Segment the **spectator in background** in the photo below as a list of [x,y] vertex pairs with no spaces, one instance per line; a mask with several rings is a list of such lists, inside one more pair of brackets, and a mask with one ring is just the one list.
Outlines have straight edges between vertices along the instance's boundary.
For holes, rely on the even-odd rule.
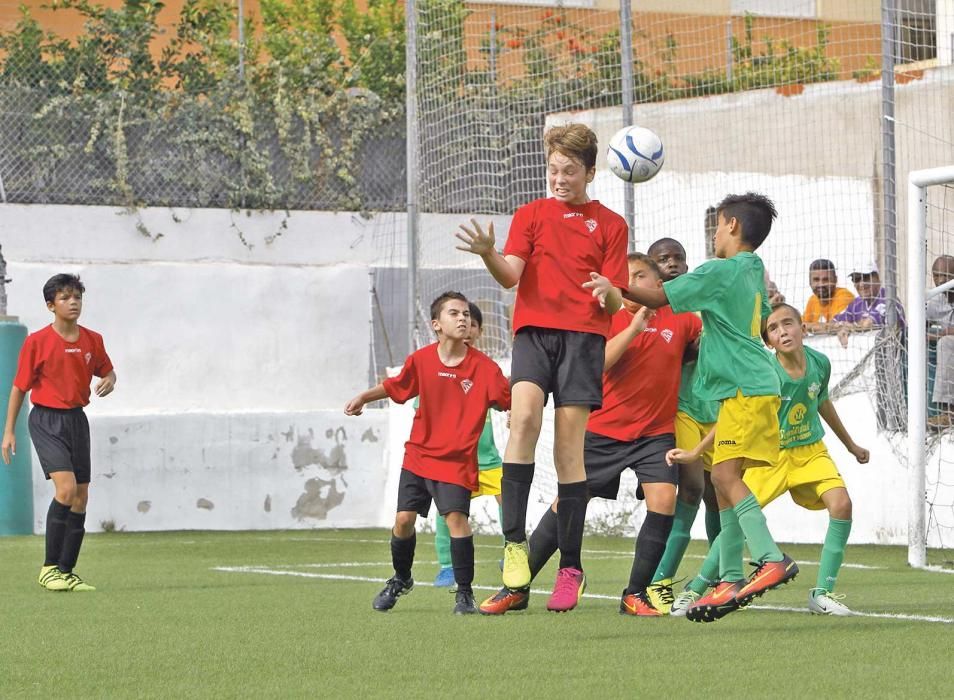
[[784,295],[780,291],[777,285],[769,276],[767,270],[765,272],[765,283],[768,296],[768,301],[770,305],[785,303],[786,300]]
[[809,333],[826,333],[832,330],[832,322],[835,316],[845,310],[848,305],[854,300],[854,296],[848,289],[837,287],[837,277],[834,264],[828,259],[816,259],[810,264],[809,273],[809,283],[813,293],[806,305],[803,315],[803,320]]
[[[843,347],[848,347],[848,335],[852,332],[883,328],[886,324],[887,307],[884,289],[881,285],[878,267],[873,261],[858,267],[851,273],[850,277],[856,288],[858,294],[845,309],[834,317],[837,327],[837,333]],[[900,323],[904,324],[903,311],[898,307],[898,318]]]
[[[930,427],[942,429],[951,427],[954,423],[954,288],[928,300],[926,316],[928,324],[928,341],[936,343],[936,373],[931,399],[941,413],[928,419]],[[939,286],[954,279],[954,255],[940,255],[931,266],[934,285]]]

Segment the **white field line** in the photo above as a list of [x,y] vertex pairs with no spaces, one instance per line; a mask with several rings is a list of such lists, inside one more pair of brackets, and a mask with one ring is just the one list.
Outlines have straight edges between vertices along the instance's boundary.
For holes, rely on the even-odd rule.
[[[358,539],[318,536],[311,537],[294,537],[280,538],[264,537],[258,538],[266,540],[278,539],[282,541],[323,542],[346,542],[362,544],[377,544],[384,545],[390,542],[385,539]],[[587,555],[610,555],[606,558],[632,558],[632,553],[622,552],[615,550],[590,549],[584,548],[583,553]],[[868,570],[888,570],[889,567],[876,566],[860,564],[844,563],[841,568]],[[502,549],[497,545],[474,544],[475,549]],[[819,566],[821,562],[797,560],[799,566]],[[954,569],[950,571],[935,567],[927,567],[921,570],[948,573],[954,573]],[[704,555],[685,554],[684,558],[701,560],[706,559]]]
[[[275,569],[252,566],[212,567],[211,570],[229,573],[243,573],[310,578],[314,579],[380,583],[384,583],[386,578],[336,574],[327,574]],[[901,614],[863,612],[855,611],[854,617],[860,617],[949,624],[954,624],[954,618]],[[791,612],[808,614],[808,609],[784,606],[758,605],[750,605],[746,609],[783,612]],[[618,601],[618,596],[584,593],[583,598]],[[475,585],[474,590],[497,591],[498,587]],[[549,595],[550,591],[543,589],[531,589],[532,593],[539,595]],[[415,581],[415,586],[433,587],[432,582],[422,581]]]

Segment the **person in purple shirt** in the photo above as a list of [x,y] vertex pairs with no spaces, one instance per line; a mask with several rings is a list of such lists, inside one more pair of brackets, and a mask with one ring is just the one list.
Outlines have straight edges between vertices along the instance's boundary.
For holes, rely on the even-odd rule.
[[[858,295],[845,310],[835,316],[832,320],[838,324],[838,337],[843,347],[847,347],[849,333],[881,328],[886,325],[887,305],[885,298],[885,291],[881,284],[877,266],[873,261],[858,267],[849,275],[856,288]],[[903,310],[898,306],[897,310],[899,323],[904,324]]]

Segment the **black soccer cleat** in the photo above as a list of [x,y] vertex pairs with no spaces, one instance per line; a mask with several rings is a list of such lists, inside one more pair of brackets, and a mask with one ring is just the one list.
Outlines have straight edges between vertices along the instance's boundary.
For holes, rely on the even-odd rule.
[[413,589],[414,583],[412,578],[405,580],[396,575],[388,579],[384,588],[375,598],[372,604],[373,609],[379,611],[387,611],[393,608],[397,601],[398,597],[405,594]]
[[468,615],[477,613],[477,607],[472,590],[468,590],[458,589],[456,593],[455,606],[453,611],[455,615]]

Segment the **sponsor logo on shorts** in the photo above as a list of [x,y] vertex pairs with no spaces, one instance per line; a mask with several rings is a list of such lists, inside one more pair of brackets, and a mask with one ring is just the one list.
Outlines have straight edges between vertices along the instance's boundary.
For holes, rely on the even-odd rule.
[[737,445],[737,442],[733,440],[725,439],[727,440],[720,440],[718,443],[719,446],[733,446]]
[[472,381],[468,379],[463,379],[460,384],[465,394],[467,394],[473,385]]

